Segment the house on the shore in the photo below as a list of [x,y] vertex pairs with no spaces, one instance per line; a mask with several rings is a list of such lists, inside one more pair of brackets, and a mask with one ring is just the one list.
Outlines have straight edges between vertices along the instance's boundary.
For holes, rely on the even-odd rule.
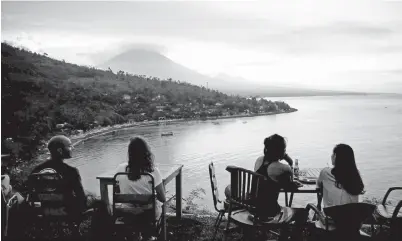
[[223,105],[223,103],[218,102],[214,105],[218,107],[224,106]]
[[156,110],[159,112],[163,111],[165,107],[166,106],[158,105],[160,106],[156,106]]
[[125,102],[130,102],[131,98],[131,96],[127,94],[124,94],[123,97],[122,97]]

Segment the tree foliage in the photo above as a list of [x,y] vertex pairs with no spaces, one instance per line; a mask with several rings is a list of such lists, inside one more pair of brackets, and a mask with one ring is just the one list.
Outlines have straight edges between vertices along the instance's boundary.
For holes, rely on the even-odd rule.
[[[106,71],[90,67],[80,66],[53,59],[49,57],[18,48],[2,43],[1,55],[2,79],[2,147],[5,152],[19,153],[19,157],[29,158],[41,142],[49,136],[61,131],[56,125],[66,123],[73,129],[80,129],[85,131],[97,125],[105,126],[133,121],[155,120],[163,116],[167,118],[192,118],[202,116],[220,116],[225,112],[230,113],[267,111],[291,109],[285,102],[272,102],[262,99],[257,102],[256,98],[248,99],[237,96],[230,96],[220,92],[189,84],[182,80],[162,79],[118,71],[116,75],[111,71]],[[3,141],[12,139],[13,143]],[[15,151],[14,147],[18,146],[19,150]]]

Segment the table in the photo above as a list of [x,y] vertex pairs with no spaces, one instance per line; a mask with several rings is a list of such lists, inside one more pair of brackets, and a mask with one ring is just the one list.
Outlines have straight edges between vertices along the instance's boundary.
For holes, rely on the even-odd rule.
[[[180,219],[182,215],[182,169],[183,165],[179,164],[158,164],[157,167],[159,169],[163,179],[163,183],[165,186],[174,179],[176,180],[176,216]],[[96,177],[100,180],[100,188],[101,200],[106,203],[109,211],[111,214],[111,205],[109,199],[109,193],[108,186],[113,186],[113,180],[115,173],[111,172],[108,172]]]
[[[303,187],[300,188],[296,190],[286,190],[282,189],[281,192],[285,193],[285,204],[287,207],[291,207],[293,199],[294,194],[297,193],[318,193],[318,191],[316,187],[316,184],[303,184]],[[318,179],[319,174],[322,169],[323,168],[306,168],[300,170],[300,177],[306,177]],[[288,197],[288,193],[290,193],[290,198]]]

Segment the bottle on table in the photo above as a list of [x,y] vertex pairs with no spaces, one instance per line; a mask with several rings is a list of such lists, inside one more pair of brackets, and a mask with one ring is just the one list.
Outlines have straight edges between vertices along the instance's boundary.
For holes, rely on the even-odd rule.
[[298,159],[295,159],[295,165],[293,171],[294,179],[296,179],[296,181],[299,177],[299,166]]
[[119,182],[118,180],[115,184],[116,191],[114,192],[119,193],[120,193],[120,189]]

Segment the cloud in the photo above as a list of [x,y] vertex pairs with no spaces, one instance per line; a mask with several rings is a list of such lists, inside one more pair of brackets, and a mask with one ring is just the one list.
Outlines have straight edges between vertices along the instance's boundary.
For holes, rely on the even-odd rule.
[[[314,0],[283,2],[265,0],[248,2],[77,2],[2,2],[2,40],[13,41],[28,48],[46,51],[51,56],[83,64],[96,64],[130,48],[140,48],[159,52],[171,58],[175,61],[203,73],[215,73],[224,72],[258,80],[274,79],[286,83],[308,80],[315,84],[328,84],[330,77],[353,70],[359,71],[395,69],[402,61],[402,2],[366,1],[314,1]],[[347,77],[348,81],[355,81],[352,77]]]

